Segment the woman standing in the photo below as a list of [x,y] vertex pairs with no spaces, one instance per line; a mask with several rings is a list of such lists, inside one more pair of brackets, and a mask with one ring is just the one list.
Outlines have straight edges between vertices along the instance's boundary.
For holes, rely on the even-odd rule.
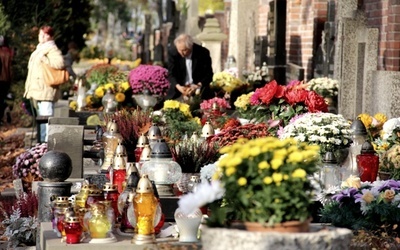
[[[46,85],[43,76],[43,68],[42,63],[45,63],[56,69],[61,69],[65,67],[62,52],[57,47],[53,39],[54,31],[51,26],[42,26],[39,31],[38,39],[39,43],[37,46],[35,51],[31,54],[28,65],[28,73],[25,85],[25,90],[24,97],[32,100],[34,106],[37,111],[37,116],[53,116],[54,110],[54,103],[59,99],[61,95],[59,87],[53,87]],[[41,124],[40,133],[40,137],[37,141],[43,142],[47,141],[47,124]]]

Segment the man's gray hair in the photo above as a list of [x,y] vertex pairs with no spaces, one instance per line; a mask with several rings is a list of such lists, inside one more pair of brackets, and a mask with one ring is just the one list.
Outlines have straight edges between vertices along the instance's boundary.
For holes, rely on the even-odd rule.
[[185,47],[189,49],[192,49],[193,45],[194,42],[192,37],[190,35],[186,34],[179,34],[174,40],[175,47],[178,44],[185,44]]

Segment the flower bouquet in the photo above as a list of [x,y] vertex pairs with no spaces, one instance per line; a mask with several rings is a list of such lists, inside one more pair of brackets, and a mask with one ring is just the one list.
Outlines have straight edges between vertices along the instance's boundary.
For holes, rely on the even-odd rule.
[[183,173],[199,173],[203,166],[217,161],[220,155],[218,151],[218,147],[215,145],[210,143],[191,140],[183,140],[174,143],[170,146],[171,152],[175,161],[181,166]]
[[379,138],[380,134],[383,128],[383,124],[388,120],[386,115],[382,114],[383,113],[378,113],[373,116],[370,115],[366,113],[363,113],[357,116],[362,121],[368,132],[369,138],[372,143],[375,139]]
[[362,182],[359,188],[352,187],[346,188],[340,191],[332,197],[331,201],[324,206],[321,211],[321,222],[332,223],[333,226],[344,227],[355,230],[361,229],[378,231],[378,235],[383,236],[381,233],[398,235],[398,223],[400,219],[400,181],[388,180],[389,181]]
[[399,180],[400,180],[400,144],[394,144],[391,148],[386,151],[383,152],[380,156],[379,170],[380,172],[389,173],[390,175],[390,179]]
[[142,94],[145,90],[149,91],[151,95],[164,96],[166,95],[170,85],[168,79],[167,80],[168,75],[168,71],[164,68],[160,66],[152,65],[139,65],[139,66],[131,70],[129,74],[128,79],[130,85],[132,89],[132,93],[135,95],[138,94]]
[[[261,121],[276,122],[280,123],[281,127],[287,125],[290,119],[296,115],[308,112],[327,112],[327,105],[322,97],[313,91],[306,90],[303,84],[297,81],[285,86],[278,85],[276,81],[271,81],[263,87],[255,90],[253,94],[243,97],[243,102],[235,102],[235,106],[238,105],[237,107],[246,113],[248,118],[257,122]],[[245,102],[250,95],[249,105]]]
[[225,112],[225,110],[231,107],[229,103],[226,99],[217,97],[207,100],[203,100],[200,104],[200,109],[202,113],[202,117],[201,121],[202,125],[204,125],[206,121],[210,121],[213,128],[221,128],[224,124],[228,118]]
[[336,80],[330,78],[324,77],[320,77],[322,78],[316,78],[312,79],[308,82],[307,83],[307,89],[310,90],[314,91],[320,95],[324,97],[337,97],[339,89],[339,82]]
[[265,226],[274,226],[275,224],[294,220],[303,222],[309,219],[311,215],[309,207],[312,203],[313,193],[313,188],[307,176],[314,174],[317,170],[319,147],[298,142],[293,139],[281,140],[275,137],[265,137],[251,140],[242,139],[232,145],[225,147],[220,150],[223,155],[217,164],[222,175],[220,180],[224,188],[230,191],[225,193],[224,199],[226,208],[230,208],[232,213],[229,217],[233,219],[245,222],[258,222]]
[[25,192],[31,191],[32,181],[42,181],[43,179],[40,173],[39,168],[39,163],[42,156],[48,151],[47,147],[47,143],[38,143],[17,157],[15,163],[12,167],[13,171],[13,177],[16,179],[21,179],[23,183],[23,187]]
[[243,81],[242,81],[233,73],[229,71],[221,71],[223,72],[218,72],[213,75],[213,80],[210,85],[211,88],[215,89],[219,89],[223,91],[225,93],[231,93],[235,90],[246,85]]
[[114,65],[106,64],[101,63],[103,64],[98,64],[91,67],[85,74],[86,81],[90,84],[95,83],[100,86],[105,84],[109,81],[108,78],[112,75],[119,71],[118,67]]
[[200,123],[200,119],[197,117],[193,117],[191,113],[190,107],[188,104],[182,103],[178,101],[172,100],[166,100],[162,109],[162,115],[160,121],[164,120],[164,124],[160,124],[164,126],[164,135],[171,140],[180,140],[186,135],[191,136],[195,131],[199,132],[201,128]]
[[289,124],[279,131],[278,134],[281,139],[290,138],[294,138],[300,141],[318,145],[321,147],[321,154],[324,154],[329,151],[334,152],[340,149],[346,148],[350,146],[352,134],[349,123],[343,116],[330,113],[307,113],[292,119]]
[[[104,124],[109,124],[107,123],[111,121],[115,121],[118,127],[119,132],[123,138],[125,145],[132,145],[134,148],[140,135],[147,133],[152,124],[151,114],[150,111],[145,111],[137,109],[123,109],[118,111],[111,114],[104,113]],[[103,127],[103,131],[107,131],[104,125]]]

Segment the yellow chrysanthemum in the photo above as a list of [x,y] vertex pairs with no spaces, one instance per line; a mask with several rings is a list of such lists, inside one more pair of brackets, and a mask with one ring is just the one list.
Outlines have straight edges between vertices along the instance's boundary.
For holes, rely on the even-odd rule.
[[273,181],[277,184],[280,184],[281,183],[283,179],[283,175],[280,173],[273,173],[272,176]]
[[188,117],[192,117],[190,110],[190,106],[189,105],[184,103],[180,103],[179,108],[179,109],[184,115]]
[[179,109],[180,105],[180,102],[173,100],[166,100],[164,103],[163,109]]
[[268,162],[267,161],[263,161],[259,163],[258,166],[259,169],[268,169],[270,166]]
[[98,87],[95,91],[95,95],[98,97],[101,98],[104,96],[105,92],[105,91],[104,87],[100,86],[102,87]]
[[130,88],[130,86],[128,82],[122,82],[121,84],[120,82],[120,87],[124,92]]
[[283,160],[281,159],[272,159],[270,163],[271,164],[271,168],[275,170],[276,170],[281,166],[283,165]]
[[303,169],[299,168],[295,170],[294,170],[292,174],[292,177],[295,178],[299,178],[304,179],[306,176],[306,171]]
[[267,185],[271,184],[273,181],[273,179],[269,176],[263,178],[263,183]]
[[76,110],[77,106],[77,102],[75,101],[71,101],[69,104],[69,108],[73,110]]
[[193,117],[192,120],[198,124],[201,125],[201,119],[198,117]]
[[304,157],[302,153],[298,151],[296,151],[289,154],[287,161],[288,162],[295,163],[299,163],[303,161],[304,159]]
[[115,85],[112,83],[108,83],[104,85],[104,89],[108,90],[109,89],[115,90],[113,89],[115,89]]
[[225,173],[227,177],[228,175],[228,177],[235,173],[236,171],[237,170],[233,167],[230,167],[226,168]]
[[282,160],[286,158],[287,154],[287,151],[284,147],[283,149],[279,149],[274,151],[274,158],[277,159],[282,159]]
[[244,177],[240,177],[237,182],[239,186],[245,186],[247,183],[247,179]]
[[238,108],[240,108],[244,110],[248,110],[247,109],[250,104],[250,99],[254,92],[251,92],[247,94],[243,94],[237,98],[238,99],[234,102],[234,106]]
[[85,99],[87,105],[91,105],[93,102],[92,100],[93,96],[91,95],[87,95]]
[[125,101],[125,95],[126,94],[122,93],[119,92],[115,94],[115,99],[117,102],[121,102]]
[[358,118],[360,118],[360,119],[363,123],[366,128],[370,128],[372,123],[373,119],[369,114],[363,113],[359,115],[358,114]]

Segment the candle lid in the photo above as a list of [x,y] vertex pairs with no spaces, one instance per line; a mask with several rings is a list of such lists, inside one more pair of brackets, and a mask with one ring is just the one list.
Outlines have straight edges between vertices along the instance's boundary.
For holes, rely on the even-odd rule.
[[353,121],[350,128],[353,132],[353,135],[366,135],[368,134],[365,126],[359,117],[357,117],[357,119]]
[[373,145],[368,141],[365,141],[362,145],[361,150],[361,154],[374,154],[377,152],[374,149]]
[[153,190],[151,182],[149,179],[147,174],[143,174],[141,178],[139,180],[138,185],[136,189],[136,193],[153,193]]

